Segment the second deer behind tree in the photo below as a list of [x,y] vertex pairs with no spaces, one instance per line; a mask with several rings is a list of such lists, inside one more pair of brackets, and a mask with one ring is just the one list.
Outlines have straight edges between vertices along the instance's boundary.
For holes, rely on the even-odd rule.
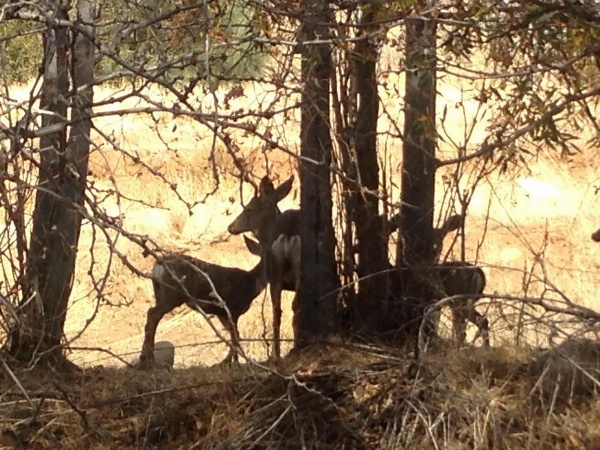
[[[486,275],[480,267],[471,263],[458,261],[440,262],[443,248],[444,239],[450,232],[458,230],[464,225],[464,217],[460,215],[453,215],[447,219],[440,228],[434,228],[434,234],[433,251],[430,272],[433,280],[437,280],[438,284],[434,284],[435,299],[441,299],[447,297],[455,297],[448,305],[452,313],[453,331],[455,342],[459,345],[463,344],[466,338],[466,321],[472,322],[478,329],[474,340],[481,336],[485,346],[490,346],[489,333],[489,323],[487,318],[476,310],[475,304],[481,297],[486,286]],[[392,272],[392,291],[403,292],[405,288],[405,274]],[[400,219],[397,214],[389,221],[388,226],[390,233],[399,230]],[[401,260],[398,265],[403,272],[410,271]],[[400,238],[397,245],[403,245]]]

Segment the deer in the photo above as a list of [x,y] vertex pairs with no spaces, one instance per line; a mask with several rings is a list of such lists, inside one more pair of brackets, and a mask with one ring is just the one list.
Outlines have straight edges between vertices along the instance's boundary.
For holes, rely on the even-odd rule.
[[[430,270],[436,271],[438,276],[439,284],[434,286],[436,299],[458,296],[463,296],[463,298],[452,299],[449,304],[452,315],[453,329],[453,337],[458,346],[462,345],[466,339],[466,321],[472,322],[478,329],[475,339],[482,337],[485,347],[489,347],[489,320],[475,309],[475,303],[481,298],[487,282],[485,274],[480,267],[469,262],[449,261],[440,263],[444,239],[447,234],[462,227],[465,219],[460,215],[453,215],[448,218],[440,228],[434,228],[433,251]],[[398,230],[400,221],[398,214],[388,221],[388,229],[390,233]],[[392,289],[401,291],[403,284],[403,276],[392,277]],[[405,264],[400,264],[401,270],[406,268]]]
[[265,253],[260,243],[244,236],[245,244],[251,253],[260,257],[259,262],[250,270],[221,266],[179,253],[170,253],[154,263],[151,273],[155,303],[148,311],[143,344],[138,368],[147,369],[154,367],[154,351],[156,330],[161,319],[168,313],[177,307],[186,304],[192,309],[200,309],[207,315],[215,315],[230,335],[231,344],[229,352],[221,364],[230,364],[233,360],[238,361],[239,338],[238,319],[248,311],[254,299],[263,291],[267,284],[267,273]]
[[[242,211],[227,228],[229,233],[235,235],[247,232],[251,232],[265,250],[267,265],[267,276],[271,294],[273,321],[273,357],[278,360],[281,356],[281,294],[283,290],[291,291],[297,294],[300,281],[300,264],[301,250],[300,227],[301,213],[299,209],[292,209],[281,212],[278,207],[278,203],[289,194],[293,183],[293,176],[275,188],[270,178],[266,176],[261,179],[258,189],[252,199],[247,203]],[[293,305],[294,311],[297,299],[295,295]]]
[[594,232],[591,236],[591,239],[595,242],[600,242],[600,228]]

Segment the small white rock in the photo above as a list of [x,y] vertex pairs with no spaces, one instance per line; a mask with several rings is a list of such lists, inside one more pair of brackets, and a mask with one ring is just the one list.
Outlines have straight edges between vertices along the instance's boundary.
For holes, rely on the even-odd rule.
[[175,353],[175,348],[173,344],[169,341],[160,341],[155,344],[155,348],[154,352],[155,356],[155,364],[157,368],[163,368],[172,369],[174,365]]
[[[155,363],[154,368],[171,370],[174,366],[175,352],[175,348],[173,344],[169,341],[160,341],[155,343],[154,354]],[[140,356],[138,356],[132,364],[134,367],[138,367],[139,365]]]

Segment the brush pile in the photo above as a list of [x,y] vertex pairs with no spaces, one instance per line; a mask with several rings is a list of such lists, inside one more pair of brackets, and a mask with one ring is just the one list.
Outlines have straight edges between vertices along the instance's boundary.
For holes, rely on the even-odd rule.
[[600,344],[584,340],[572,340],[546,351],[468,348],[453,352],[431,350],[418,361],[405,359],[396,350],[374,349],[332,349],[318,356],[306,354],[287,359],[278,371],[251,364],[230,368],[206,367],[150,372],[100,367],[70,375],[61,375],[47,371],[3,371],[0,401],[0,446],[16,448],[203,448],[226,449],[378,448],[383,449],[414,448],[598,448],[600,444],[600,405],[595,395],[600,364]]

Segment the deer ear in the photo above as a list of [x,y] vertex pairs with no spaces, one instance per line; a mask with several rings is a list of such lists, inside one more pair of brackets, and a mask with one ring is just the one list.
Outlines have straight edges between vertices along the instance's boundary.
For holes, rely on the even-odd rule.
[[279,185],[275,191],[275,197],[277,203],[288,195],[293,185],[294,178],[293,174],[288,180]]
[[262,195],[272,195],[275,190],[272,182],[268,176],[266,176],[261,179],[259,186],[259,193]]

